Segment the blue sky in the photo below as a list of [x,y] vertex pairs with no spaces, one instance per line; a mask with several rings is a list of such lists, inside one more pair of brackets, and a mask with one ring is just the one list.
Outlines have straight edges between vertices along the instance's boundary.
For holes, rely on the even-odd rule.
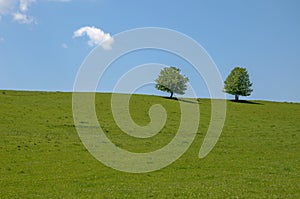
[[[235,66],[246,67],[250,75],[254,91],[251,96],[243,99],[259,99],[277,101],[293,101],[300,102],[300,36],[300,1],[294,0],[257,0],[249,1],[243,0],[211,1],[193,0],[182,1],[154,0],[149,1],[133,0],[124,1],[108,0],[0,0],[0,89],[64,91],[71,91],[78,69],[85,58],[93,48],[93,41],[97,42],[105,37],[109,38],[116,34],[134,28],[149,27],[159,27],[173,29],[189,36],[201,44],[208,52],[218,67],[224,80]],[[110,91],[118,77],[131,68],[144,63],[155,62],[180,67],[185,75],[192,76],[193,72],[185,61],[175,56],[157,51],[144,51],[130,54],[114,63],[111,72],[112,76],[108,76],[102,91]],[[190,79],[195,85],[199,80],[199,97],[209,97],[202,80]],[[158,93],[152,86],[143,90],[148,93]],[[90,38],[83,33],[91,33]]]

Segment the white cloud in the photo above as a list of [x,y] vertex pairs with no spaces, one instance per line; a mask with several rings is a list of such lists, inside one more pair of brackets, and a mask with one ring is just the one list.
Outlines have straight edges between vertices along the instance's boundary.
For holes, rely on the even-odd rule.
[[17,13],[13,13],[13,17],[14,21],[16,21],[22,24],[25,24],[36,23],[36,20],[32,17],[28,16],[25,14],[18,12]]
[[0,0],[0,15],[11,15],[13,18],[13,20],[18,22],[22,24],[25,24],[36,23],[36,20],[32,17],[27,15],[26,13],[28,10],[28,8],[30,5],[31,4],[37,0]]
[[61,47],[66,49],[67,47],[68,49],[68,45],[66,43],[62,43],[61,46]]
[[3,15],[10,14],[14,12],[16,12],[17,8],[16,7],[17,2],[19,6],[19,12],[23,12],[23,13],[27,11],[30,4],[36,1],[37,0],[0,0],[0,14]]
[[58,2],[71,2],[73,0],[47,0],[50,1],[52,1],[55,2],[53,1]]
[[111,46],[114,41],[114,40],[110,35],[109,33],[105,33],[100,29],[94,27],[86,26],[84,27],[82,27],[74,32],[73,37],[73,38],[80,37],[86,35],[90,38],[89,39],[88,44],[91,46],[101,45],[105,50],[109,50],[112,48]]
[[19,4],[19,8],[21,12],[26,12],[28,10],[28,6],[32,3],[36,1],[34,0],[20,0]]
[[4,42],[6,40],[2,37],[0,37],[0,43]]
[[13,9],[17,1],[15,0],[0,0],[0,14],[3,15],[9,14]]
[[[0,0],[0,21],[2,17],[2,15],[11,15],[13,18],[13,20],[18,22],[22,24],[25,24],[36,23],[36,22],[35,18],[27,15],[26,12],[27,12],[29,7],[32,3],[37,2],[37,0]],[[73,0],[49,0],[47,1],[64,2],[70,2]]]

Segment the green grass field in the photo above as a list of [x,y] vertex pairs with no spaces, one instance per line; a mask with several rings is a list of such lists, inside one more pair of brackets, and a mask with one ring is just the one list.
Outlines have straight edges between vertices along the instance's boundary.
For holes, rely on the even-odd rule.
[[[300,198],[300,103],[279,103],[263,101],[255,101],[255,103],[241,103],[227,102],[227,115],[225,125],[221,136],[217,144],[211,153],[203,159],[198,159],[198,153],[210,121],[210,99],[200,99],[199,104],[201,112],[200,126],[195,140],[187,152],[179,159],[164,169],[149,173],[139,174],[133,174],[120,172],[107,167],[95,159],[85,148],[81,142],[74,126],[72,115],[72,93],[61,93],[6,91],[0,91],[0,198],[209,198]],[[162,104],[168,112],[168,118],[165,128],[155,137],[148,139],[139,139],[130,137],[123,133],[114,122],[110,109],[110,94],[96,94],[96,110],[101,124],[105,130],[108,137],[118,146],[131,151],[140,152],[152,151],[163,146],[171,140],[179,126],[180,110],[177,101],[156,96],[134,95],[130,103],[130,110],[133,118],[140,126],[149,123],[147,112],[152,104]]]

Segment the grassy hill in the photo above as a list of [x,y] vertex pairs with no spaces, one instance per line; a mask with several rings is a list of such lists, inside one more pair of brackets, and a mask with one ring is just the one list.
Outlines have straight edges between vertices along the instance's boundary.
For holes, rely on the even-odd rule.
[[[300,103],[279,103],[260,101],[253,103],[241,103],[227,102],[227,115],[225,125],[221,136],[217,144],[211,153],[203,159],[198,159],[198,153],[209,124],[210,116],[210,99],[199,99],[199,105],[201,110],[199,131],[193,143],[189,149],[181,158],[162,170],[143,174],[130,174],[117,171],[105,166],[90,155],[81,142],[74,126],[72,115],[72,93],[27,92],[15,91],[0,91],[0,198],[173,198],[225,197],[240,198],[264,197],[277,198],[300,198]],[[177,101],[155,96],[135,95],[131,98],[130,109],[133,118],[140,126],[149,123],[147,112],[152,104],[160,103],[168,110],[168,118],[165,128],[155,137],[147,139],[138,139],[128,136],[121,131],[114,122],[110,109],[110,94],[96,94],[96,107],[99,119],[108,137],[118,146],[131,151],[140,152],[152,151],[163,146],[171,140],[178,126],[180,117],[180,109]]]

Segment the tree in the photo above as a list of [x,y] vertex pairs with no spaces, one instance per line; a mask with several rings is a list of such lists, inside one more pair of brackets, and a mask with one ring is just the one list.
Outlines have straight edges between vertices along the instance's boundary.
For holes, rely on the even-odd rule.
[[188,78],[180,74],[180,69],[175,67],[166,67],[161,70],[159,75],[157,79],[155,81],[156,83],[155,88],[159,90],[170,93],[170,98],[172,98],[174,93],[180,94],[184,94],[186,92],[184,92],[187,88],[186,84],[189,80]]
[[252,83],[250,82],[249,75],[246,69],[246,68],[239,67],[235,67],[231,72],[227,78],[224,83],[224,92],[228,93],[229,94],[235,95],[235,101],[237,101],[239,100],[239,96],[249,96],[253,90],[252,88],[251,90]]

